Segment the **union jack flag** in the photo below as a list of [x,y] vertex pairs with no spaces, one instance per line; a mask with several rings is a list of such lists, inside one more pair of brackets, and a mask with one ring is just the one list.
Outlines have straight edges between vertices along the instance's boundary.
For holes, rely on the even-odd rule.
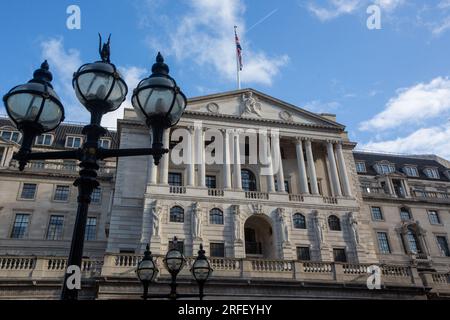
[[235,26],[235,39],[236,45],[237,55],[239,62],[239,68],[241,72],[243,68],[242,51],[242,46],[241,48],[239,37],[238,37],[236,29],[237,29],[237,26]]

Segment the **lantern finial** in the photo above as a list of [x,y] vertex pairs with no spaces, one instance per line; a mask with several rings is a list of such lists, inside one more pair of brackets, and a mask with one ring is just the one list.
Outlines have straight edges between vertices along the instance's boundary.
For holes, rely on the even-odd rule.
[[165,62],[164,64],[164,59],[161,53],[159,51],[156,58],[156,62],[152,67],[152,73],[155,74],[159,74],[168,75],[169,73],[169,68],[167,64]]
[[33,74],[33,79],[29,81],[31,82],[35,82],[47,85],[51,87],[52,89],[52,85],[49,83],[53,80],[53,76],[49,70],[49,65],[46,59],[41,65],[39,69],[35,70]]

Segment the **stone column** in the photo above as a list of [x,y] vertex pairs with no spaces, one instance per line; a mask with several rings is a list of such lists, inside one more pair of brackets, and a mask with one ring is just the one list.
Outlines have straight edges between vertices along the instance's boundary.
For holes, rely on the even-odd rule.
[[275,192],[275,185],[273,167],[273,159],[271,149],[271,144],[266,132],[261,134],[262,139],[265,139],[264,148],[264,152],[267,157],[268,163],[268,173],[267,178],[268,192],[272,193]]
[[240,157],[240,149],[239,136],[239,132],[240,131],[236,130],[233,135],[234,145],[234,174],[233,172],[234,187],[235,189],[242,190],[241,168]]
[[[168,180],[169,162],[170,158],[169,157],[170,153],[167,153],[162,156],[160,167],[160,183],[163,185],[168,185]],[[163,138],[163,148],[165,148],[169,149],[170,145],[170,128],[169,128],[164,131]]]
[[222,131],[224,138],[224,152],[223,157],[224,155],[223,164],[223,180],[224,186],[223,184],[224,189],[231,189],[232,187],[231,181],[230,154],[230,134],[227,129],[222,130]]
[[[148,176],[147,185],[156,185],[157,183],[157,173],[158,175],[157,168],[158,168],[154,163],[154,161],[153,156],[149,156],[149,161]],[[150,145],[152,145],[153,141],[153,137],[151,133],[150,135],[151,139],[150,141]]]
[[308,172],[310,181],[311,189],[311,193],[315,195],[319,195],[318,185],[317,181],[317,177],[315,167],[313,154],[312,149],[312,144],[310,139],[309,139],[305,141],[306,151],[308,170]]
[[277,176],[278,192],[286,192],[285,187],[284,180],[284,175],[282,161],[279,135],[272,135],[272,139],[274,155],[272,160],[272,167],[273,165],[273,161],[278,161],[278,169],[276,173]]
[[342,193],[340,185],[339,178],[337,170],[336,162],[334,154],[333,145],[332,141],[327,141],[327,154],[330,167],[330,172],[334,194],[334,196],[342,196]]
[[341,180],[342,178],[343,188],[343,194],[346,196],[352,196],[350,183],[349,180],[348,173],[346,167],[344,156],[342,148],[342,143],[340,142],[336,144],[337,159]]
[[300,193],[304,194],[308,194],[309,193],[307,177],[306,169],[303,151],[303,147],[302,140],[301,138],[297,138],[296,141],[296,147],[297,159],[298,167],[299,179],[299,183]]
[[189,154],[187,158],[189,162],[189,163],[186,164],[187,168],[187,186],[194,187],[195,185],[195,159],[194,157],[195,153],[194,146],[195,148],[194,136],[195,132],[193,127],[189,127],[188,129],[189,133],[188,142],[188,149],[187,151]]
[[206,172],[205,153],[205,149],[204,132],[202,127],[198,127],[196,128],[197,148],[197,154],[199,155],[198,174],[198,186],[204,188],[206,187]]

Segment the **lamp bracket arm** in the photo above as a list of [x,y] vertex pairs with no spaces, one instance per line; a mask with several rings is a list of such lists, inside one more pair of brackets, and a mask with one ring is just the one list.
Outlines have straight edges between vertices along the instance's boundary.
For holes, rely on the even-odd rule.
[[121,157],[138,156],[155,155],[162,155],[167,153],[170,151],[167,149],[161,149],[147,148],[125,149],[107,149],[99,148],[98,153],[98,158],[103,160],[104,159],[108,158]]

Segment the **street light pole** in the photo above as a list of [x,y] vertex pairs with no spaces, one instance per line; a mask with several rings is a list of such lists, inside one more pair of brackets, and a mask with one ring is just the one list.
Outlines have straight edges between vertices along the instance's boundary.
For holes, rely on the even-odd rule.
[[[98,161],[111,158],[152,155],[155,165],[159,164],[161,157],[170,151],[163,148],[162,139],[164,130],[177,124],[186,108],[187,100],[173,78],[168,75],[169,69],[159,52],[150,77],[143,80],[133,92],[133,106],[146,125],[153,130],[152,148],[123,149],[105,149],[99,146],[100,137],[106,134],[107,130],[100,125],[102,116],[107,113],[118,109],[127,96],[128,88],[115,66],[110,61],[110,38],[100,50],[101,61],[83,65],[74,75],[73,86],[79,100],[91,114],[90,124],[84,127],[82,132],[86,137],[86,141],[80,149],[70,151],[48,152],[31,152],[34,138],[40,134],[54,130],[64,119],[64,109],[51,84],[53,78],[46,60],[34,73],[33,78],[26,84],[14,87],[3,98],[8,115],[23,134],[23,138],[20,150],[12,157],[19,162],[19,170],[22,171],[30,160],[70,159],[80,161],[80,173],[74,184],[78,189],[78,205],[67,268],[78,267],[79,277],[81,277],[84,239],[89,206],[93,190],[99,186],[97,179]],[[69,278],[73,275],[66,272],[61,296],[62,300],[77,300],[79,289],[73,283],[68,287]]]

